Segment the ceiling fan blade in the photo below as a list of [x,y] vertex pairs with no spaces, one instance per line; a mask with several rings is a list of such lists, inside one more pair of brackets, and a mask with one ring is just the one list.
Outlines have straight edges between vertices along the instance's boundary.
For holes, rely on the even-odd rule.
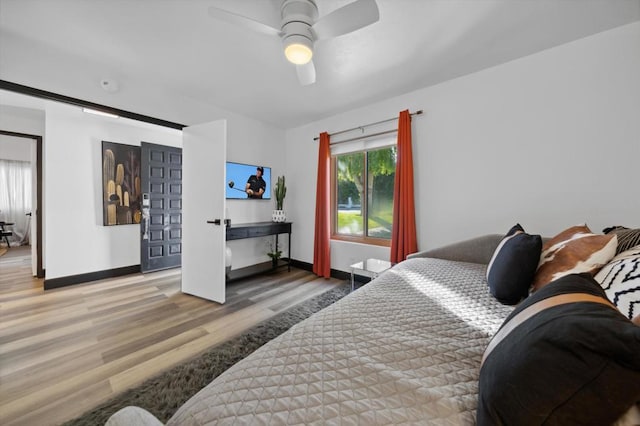
[[263,34],[280,36],[281,30],[270,24],[260,22],[238,14],[214,7],[209,7],[208,12],[209,16],[216,19],[236,25],[244,27]]
[[312,60],[306,64],[302,65],[296,65],[296,69],[299,81],[302,86],[306,86],[315,83],[316,79],[316,74],[315,67]]
[[375,0],[357,0],[324,16],[317,21],[312,27],[318,40],[340,36],[354,31],[379,21],[379,12],[377,4]]

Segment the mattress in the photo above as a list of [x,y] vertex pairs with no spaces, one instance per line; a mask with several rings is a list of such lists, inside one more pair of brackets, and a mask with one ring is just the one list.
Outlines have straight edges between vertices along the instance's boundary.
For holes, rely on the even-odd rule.
[[474,424],[476,410],[480,360],[488,341],[513,308],[501,305],[489,295],[485,278],[486,265],[423,258],[408,260],[397,265],[370,283],[290,329],[226,371],[183,405],[169,421],[168,425],[244,424],[441,424],[446,425]]

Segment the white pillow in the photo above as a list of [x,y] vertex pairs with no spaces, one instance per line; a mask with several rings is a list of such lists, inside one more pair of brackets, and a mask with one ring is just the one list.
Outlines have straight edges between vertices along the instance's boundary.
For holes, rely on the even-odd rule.
[[608,297],[618,308],[624,315],[631,319],[640,314],[640,244],[617,255],[595,275],[595,280],[600,283]]

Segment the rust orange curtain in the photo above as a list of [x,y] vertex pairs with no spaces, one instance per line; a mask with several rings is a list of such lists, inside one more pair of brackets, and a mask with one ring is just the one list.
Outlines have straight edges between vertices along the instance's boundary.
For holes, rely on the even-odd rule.
[[316,275],[321,276],[326,278],[330,278],[331,269],[330,262],[330,142],[328,133],[324,132],[320,134],[318,161],[317,183],[316,202],[315,227],[313,271]]
[[394,188],[393,222],[391,244],[391,262],[400,262],[406,259],[407,255],[417,251],[417,244],[415,214],[414,192],[411,123],[411,116],[408,110],[400,112],[398,126],[397,158]]

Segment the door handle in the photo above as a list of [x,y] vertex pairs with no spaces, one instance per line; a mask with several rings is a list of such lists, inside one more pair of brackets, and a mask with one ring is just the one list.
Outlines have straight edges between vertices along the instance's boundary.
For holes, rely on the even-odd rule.
[[142,237],[143,240],[148,240],[149,236],[148,234],[149,224],[149,208],[146,207],[142,209],[142,222],[141,224],[143,236]]
[[206,222],[210,224],[219,225],[217,226],[221,225],[221,219],[216,219],[212,221],[207,220],[209,221]]

